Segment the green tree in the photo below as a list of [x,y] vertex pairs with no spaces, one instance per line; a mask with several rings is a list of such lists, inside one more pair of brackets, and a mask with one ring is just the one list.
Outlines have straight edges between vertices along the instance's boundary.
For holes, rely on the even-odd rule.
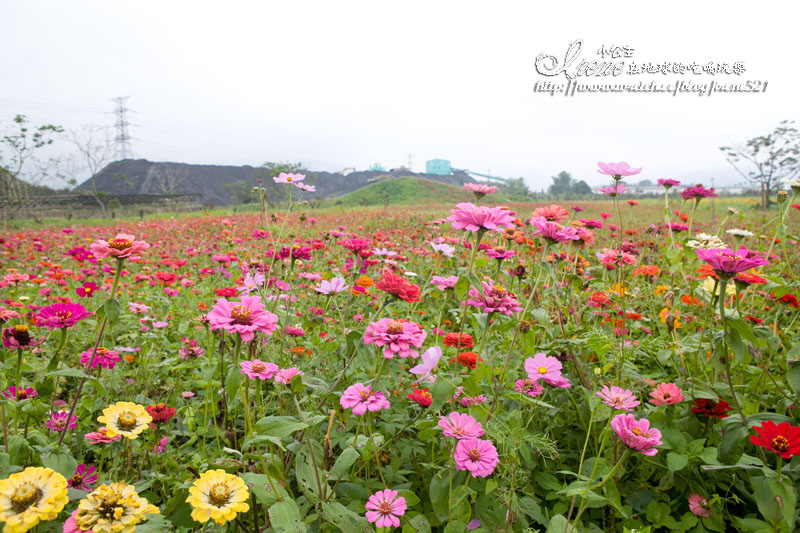
[[551,178],[553,182],[548,190],[549,194],[558,197],[565,197],[569,195],[572,190],[573,184],[572,185],[573,179],[567,171],[562,171],[556,176],[552,176]]
[[28,171],[35,159],[35,154],[42,148],[55,142],[54,136],[63,132],[63,128],[55,125],[47,125],[31,126],[25,115],[17,114],[13,120],[15,131],[9,133],[0,138],[0,166],[5,167],[5,172],[0,173],[0,193],[9,198],[19,199],[28,197],[32,182],[36,181],[47,173],[40,164],[36,171]]

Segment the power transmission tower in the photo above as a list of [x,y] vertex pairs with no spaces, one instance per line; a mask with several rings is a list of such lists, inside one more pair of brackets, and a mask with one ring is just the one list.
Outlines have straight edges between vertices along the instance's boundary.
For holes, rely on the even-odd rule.
[[131,146],[131,138],[128,131],[130,124],[127,120],[127,113],[132,110],[126,107],[126,102],[129,96],[117,97],[112,99],[116,104],[114,112],[116,118],[115,122],[116,136],[114,137],[115,151],[115,159],[119,160],[132,158],[133,154]]

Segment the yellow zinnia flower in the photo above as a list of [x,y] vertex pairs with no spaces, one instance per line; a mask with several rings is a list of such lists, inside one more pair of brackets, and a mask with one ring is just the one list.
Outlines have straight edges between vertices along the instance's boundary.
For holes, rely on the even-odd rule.
[[130,402],[119,402],[103,410],[103,415],[96,419],[107,426],[107,435],[112,438],[117,435],[121,435],[131,439],[136,439],[139,434],[152,422],[152,418],[143,406]]
[[145,514],[160,514],[159,508],[148,503],[147,499],[139,496],[134,487],[123,482],[117,482],[109,485],[103,484],[80,501],[75,519],[77,525],[83,530],[91,530],[95,533],[134,533],[136,525],[146,519]]
[[5,522],[4,533],[23,533],[37,526],[40,521],[47,521],[55,519],[68,502],[67,489],[67,480],[60,474],[49,468],[39,467],[29,467],[19,473],[10,475],[7,479],[0,481],[0,521]]
[[668,286],[664,285],[658,285],[654,291],[654,293],[656,296],[660,295],[664,293],[668,290]]
[[189,489],[190,495],[186,500],[193,508],[191,516],[196,522],[205,523],[210,519],[221,525],[236,518],[237,513],[244,513],[249,510],[249,506],[246,502],[249,498],[249,490],[242,479],[221,469],[204,472]]

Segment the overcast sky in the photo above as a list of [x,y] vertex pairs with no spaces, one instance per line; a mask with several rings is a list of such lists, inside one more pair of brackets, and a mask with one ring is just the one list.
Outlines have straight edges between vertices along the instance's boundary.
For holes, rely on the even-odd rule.
[[[147,160],[256,166],[266,161],[303,161],[315,169],[365,168],[376,161],[389,168],[407,164],[412,153],[414,170],[423,170],[425,159],[448,158],[455,167],[509,177],[524,176],[533,189],[546,187],[550,176],[565,168],[575,176],[599,184],[596,162],[624,160],[644,168],[642,178],[704,176],[728,166],[717,147],[770,131],[782,119],[798,119],[797,27],[800,3],[791,1],[755,5],[751,2],[478,2],[411,1],[395,2],[278,2],[124,1],[0,1],[0,131],[15,113],[25,113],[31,120],[75,127],[85,124],[113,124],[111,97],[129,95],[134,154]],[[566,81],[537,74],[534,63],[541,52],[563,59],[569,44],[580,37],[585,42],[581,57],[593,61],[601,44],[632,46],[635,62],[743,62],[747,70],[742,76],[620,75],[613,82],[690,80],[698,82],[768,81],[764,94],[715,94],[707,98],[686,94],[580,94],[570,98],[533,93],[536,81]]]

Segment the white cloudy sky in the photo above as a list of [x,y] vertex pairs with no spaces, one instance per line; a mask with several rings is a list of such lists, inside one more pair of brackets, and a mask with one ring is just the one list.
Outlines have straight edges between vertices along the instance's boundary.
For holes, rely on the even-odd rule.
[[[578,178],[596,180],[596,162],[625,160],[644,169],[643,178],[723,175],[727,165],[717,147],[770,131],[781,119],[797,119],[800,74],[794,66],[800,2],[774,2],[754,8],[752,2],[476,2],[415,1],[393,2],[95,1],[38,0],[34,2],[0,1],[0,130],[16,112],[35,120],[68,126],[113,123],[111,97],[129,94],[135,155],[152,160],[218,164],[260,164],[266,161],[301,160],[318,169],[363,168],[377,161],[389,167],[406,164],[410,153],[418,171],[426,159],[444,157],[458,167],[510,177],[525,176],[532,188],[546,187],[550,176],[565,168]],[[579,95],[571,99],[534,93],[536,55],[544,52],[563,57],[569,43],[581,37],[586,45],[582,57],[593,61],[600,44],[629,45],[635,49],[633,61],[744,62],[748,72],[736,79],[769,81],[765,94],[719,94],[711,96],[649,94]]]

